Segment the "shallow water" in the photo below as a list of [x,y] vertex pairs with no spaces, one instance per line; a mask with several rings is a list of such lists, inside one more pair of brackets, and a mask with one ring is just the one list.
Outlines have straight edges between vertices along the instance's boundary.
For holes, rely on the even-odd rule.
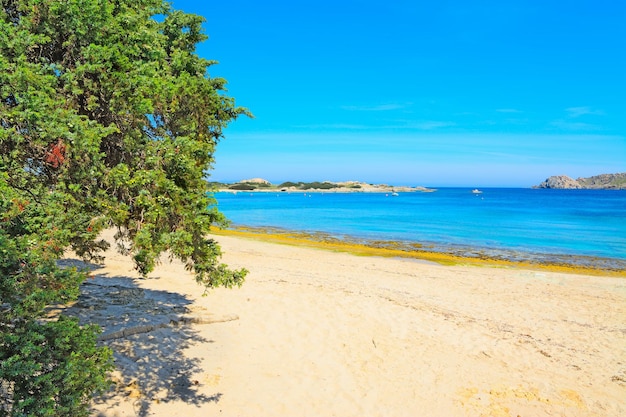
[[418,243],[425,249],[469,256],[562,263],[597,264],[599,258],[612,269],[626,269],[626,191],[596,190],[486,189],[480,194],[473,194],[469,188],[444,188],[432,193],[401,193],[396,197],[382,193],[288,193],[284,192],[256,193],[245,192],[231,193],[215,193],[219,208],[232,222],[234,226],[272,227],[307,232],[319,232],[341,239],[371,241],[396,241],[408,246]]

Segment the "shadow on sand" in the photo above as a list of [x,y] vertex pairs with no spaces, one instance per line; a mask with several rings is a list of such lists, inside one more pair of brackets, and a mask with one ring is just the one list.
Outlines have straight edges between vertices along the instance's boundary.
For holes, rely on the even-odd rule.
[[[64,314],[79,318],[81,323],[98,324],[103,330],[100,343],[107,345],[113,350],[116,368],[111,378],[114,383],[113,389],[93,401],[99,410],[95,415],[102,417],[110,415],[107,411],[120,407],[122,403],[131,404],[137,416],[148,416],[153,404],[177,401],[198,406],[211,402],[218,402],[222,393],[206,394],[207,388],[196,378],[200,369],[200,359],[187,357],[183,351],[191,346],[200,343],[214,343],[202,337],[193,325],[186,324],[179,318],[194,312],[191,299],[176,293],[143,289],[137,284],[137,280],[129,277],[98,274],[99,266],[68,258],[63,264],[91,270],[91,277],[81,287],[81,295],[75,304],[63,310]],[[139,329],[135,334],[120,336],[126,329]]]

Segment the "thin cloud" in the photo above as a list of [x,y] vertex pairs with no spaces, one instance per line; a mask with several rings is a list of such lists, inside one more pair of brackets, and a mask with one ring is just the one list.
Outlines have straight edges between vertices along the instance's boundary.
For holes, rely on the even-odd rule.
[[311,129],[317,130],[320,129],[329,129],[352,130],[357,130],[370,129],[371,126],[359,124],[350,124],[336,123],[334,124],[319,124],[301,125],[293,126],[294,128]]
[[586,115],[602,115],[605,113],[601,110],[596,110],[586,106],[581,106],[583,107],[572,107],[565,109],[569,118],[577,118]]
[[[579,122],[573,122],[566,120],[556,120],[551,123],[551,125],[558,128],[562,130],[577,131],[589,131],[600,130],[599,126],[587,123]],[[573,116],[576,117],[578,116]]]
[[422,130],[433,130],[447,127],[451,127],[456,125],[456,123],[448,121],[421,121],[409,123],[406,127],[411,128]]
[[522,113],[522,111],[516,109],[508,108],[505,108],[501,109],[496,109],[496,112],[503,113]]
[[385,111],[396,110],[406,108],[411,104],[409,103],[404,104],[398,103],[390,103],[386,104],[382,104],[373,106],[356,106],[352,105],[339,107],[344,110],[351,111],[367,111],[372,112]]

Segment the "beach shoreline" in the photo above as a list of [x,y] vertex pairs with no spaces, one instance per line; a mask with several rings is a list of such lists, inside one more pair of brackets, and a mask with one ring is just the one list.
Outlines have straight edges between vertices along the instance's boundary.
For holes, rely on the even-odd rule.
[[603,276],[626,277],[626,261],[618,259],[594,257],[579,255],[549,254],[537,254],[482,248],[445,246],[432,243],[423,243],[391,240],[358,238],[351,236],[340,236],[322,232],[295,231],[276,227],[255,227],[238,225],[223,229],[217,229],[212,232],[217,235],[234,236],[293,245],[301,245],[345,252],[359,255],[406,258],[433,262],[444,265],[468,265],[489,267],[516,268]]
[[297,243],[311,240],[320,242],[342,244],[349,250],[363,250],[349,245],[398,250],[399,256],[434,257],[445,263],[470,262],[512,263],[531,268],[548,266],[554,270],[603,274],[608,273],[623,276],[626,269],[626,248],[624,238],[624,193],[581,189],[582,194],[569,190],[491,189],[482,194],[473,194],[469,188],[442,189],[430,195],[418,193],[402,194],[398,197],[369,194],[310,194],[287,195],[279,193],[243,193],[239,195],[218,194],[216,206],[231,222],[232,229],[270,236],[285,235]]

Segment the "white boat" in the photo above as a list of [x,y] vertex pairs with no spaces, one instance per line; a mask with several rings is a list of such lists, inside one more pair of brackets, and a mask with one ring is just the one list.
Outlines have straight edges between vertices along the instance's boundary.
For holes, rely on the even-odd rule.
[[481,191],[477,189],[473,189],[472,192],[472,193],[477,194],[482,194],[482,191]]
[[400,195],[396,192],[392,192],[391,196],[398,196]]

